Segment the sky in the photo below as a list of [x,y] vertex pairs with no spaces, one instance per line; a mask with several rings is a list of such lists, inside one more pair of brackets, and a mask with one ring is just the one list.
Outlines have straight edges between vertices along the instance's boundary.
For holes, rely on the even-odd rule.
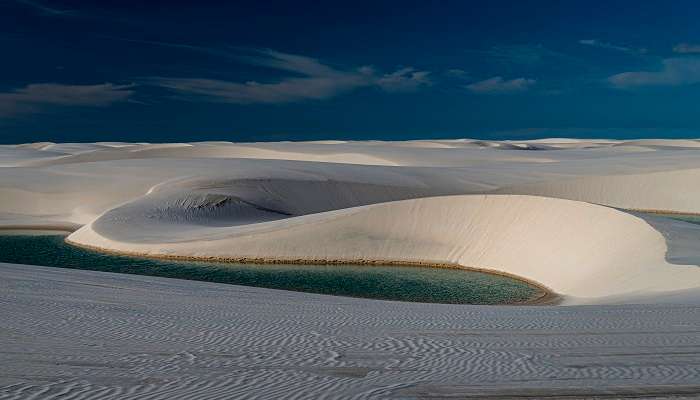
[[106,1],[0,0],[0,143],[92,141],[250,141],[344,139],[374,139],[391,140],[433,138],[525,139],[543,137],[700,137],[700,1],[518,1],[355,1],[351,2],[259,1]]

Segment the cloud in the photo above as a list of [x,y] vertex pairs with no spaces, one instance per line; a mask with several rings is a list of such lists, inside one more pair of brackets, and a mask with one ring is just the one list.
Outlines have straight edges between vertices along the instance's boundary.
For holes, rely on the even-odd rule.
[[675,53],[686,54],[700,53],[700,44],[681,43],[675,46],[674,46],[673,50]]
[[411,91],[430,84],[429,73],[409,67],[386,74],[381,74],[368,66],[341,70],[322,63],[313,58],[266,49],[254,51],[248,55],[241,55],[239,59],[248,64],[270,68],[295,74],[296,76],[285,77],[275,82],[263,83],[254,81],[238,82],[212,79],[194,78],[154,77],[145,79],[144,83],[157,86],[183,94],[210,101],[240,104],[252,104],[259,103],[268,104],[327,99],[363,87],[375,87],[388,92]]
[[253,50],[252,54],[238,56],[239,59],[252,65],[262,66],[309,76],[330,76],[341,72],[323,64],[314,58],[298,55],[281,52],[270,49],[260,49],[258,50]]
[[7,92],[0,92],[0,116],[13,116],[19,114],[36,112],[52,106],[68,106],[101,107],[122,101],[126,101],[134,92],[130,89],[134,85],[117,85],[110,83],[91,85],[66,85],[54,83],[41,83],[37,84],[31,84],[24,87]]
[[465,87],[473,93],[486,94],[503,94],[521,92],[526,91],[536,83],[536,80],[532,79],[520,78],[509,80],[504,80],[500,75],[492,78],[473,83]]
[[639,49],[617,45],[611,43],[599,41],[595,39],[587,39],[585,40],[579,40],[579,44],[605,49],[617,51],[632,54],[644,54],[648,51],[643,48],[639,48]]
[[161,87],[185,94],[194,95],[205,100],[218,102],[244,104],[263,103],[286,103],[309,99],[319,100],[333,97],[341,93],[363,86],[367,86],[367,77],[359,73],[355,75],[350,75],[326,77],[290,78],[277,83],[260,83],[253,81],[241,83],[210,79],[196,78],[176,78],[158,77],[152,78],[146,81]]
[[629,88],[645,86],[676,86],[700,83],[700,58],[671,58],[663,60],[661,69],[657,71],[636,71],[626,72],[614,75],[608,78],[608,82],[618,88]]

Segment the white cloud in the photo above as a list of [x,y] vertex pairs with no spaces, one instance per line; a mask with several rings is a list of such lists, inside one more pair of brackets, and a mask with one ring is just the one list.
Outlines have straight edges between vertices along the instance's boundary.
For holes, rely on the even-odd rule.
[[662,61],[662,66],[660,70],[656,71],[636,71],[626,72],[614,75],[607,79],[614,87],[621,88],[628,88],[646,86],[675,86],[700,83],[700,58],[670,58]]
[[700,53],[700,44],[681,43],[675,46],[674,46],[673,50],[675,53],[688,54],[696,53]]
[[389,92],[414,90],[431,83],[426,72],[407,67],[388,74],[380,74],[368,66],[341,70],[322,63],[313,58],[270,50],[255,50],[252,55],[239,56],[239,59],[249,64],[290,72],[298,76],[284,77],[276,82],[264,83],[254,81],[244,82],[235,82],[215,79],[156,77],[145,79],[146,83],[210,101],[243,104],[266,103],[284,103],[308,100],[318,100],[330,98],[363,87],[376,87]]
[[503,94],[521,92],[525,91],[531,87],[537,82],[534,79],[518,78],[510,80],[505,80],[499,76],[494,77],[467,85],[466,88],[472,92],[482,94]]
[[277,83],[260,83],[253,81],[241,83],[210,79],[196,78],[172,78],[158,77],[152,78],[148,81],[161,87],[186,94],[194,95],[211,101],[242,104],[265,103],[284,103],[310,99],[320,100],[332,97],[355,88],[367,85],[368,77],[362,74],[342,76],[297,78],[289,78]]
[[611,43],[599,41],[595,39],[587,39],[585,40],[579,40],[579,44],[600,48],[605,49],[618,51],[627,53],[642,54],[646,53],[648,51],[643,48],[639,48],[639,49],[617,45]]
[[127,100],[134,92],[130,89],[134,85],[117,85],[110,83],[91,85],[66,85],[54,83],[42,83],[38,84],[31,84],[24,87],[7,92],[0,92],[0,116],[7,116],[38,111],[49,106],[75,106],[98,107],[109,105],[113,103]]
[[253,65],[265,66],[275,69],[297,73],[309,76],[326,76],[333,75],[339,72],[328,66],[321,63],[316,59],[309,57],[281,52],[270,49],[253,50],[252,55],[238,55],[239,59]]

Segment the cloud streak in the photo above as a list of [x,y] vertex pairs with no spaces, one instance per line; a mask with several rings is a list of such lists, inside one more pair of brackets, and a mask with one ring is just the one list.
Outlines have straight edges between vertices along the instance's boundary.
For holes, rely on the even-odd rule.
[[536,79],[518,78],[510,80],[506,80],[499,76],[491,78],[473,83],[466,86],[469,91],[479,94],[506,94],[524,92],[536,84]]
[[654,71],[634,71],[626,72],[614,75],[608,78],[608,82],[616,88],[624,89],[647,86],[676,86],[694,84],[700,83],[700,58],[674,58],[664,59],[660,70]]
[[328,99],[364,87],[374,87],[387,92],[399,92],[412,91],[431,84],[428,72],[408,67],[386,74],[378,73],[374,68],[366,66],[352,69],[338,69],[322,63],[314,58],[266,49],[253,51],[250,55],[242,55],[238,58],[247,64],[269,68],[294,74],[274,82],[261,83],[256,81],[238,82],[214,79],[194,78],[152,77],[145,79],[144,83],[173,91],[192,99],[202,99],[207,101],[240,104],[273,104]]
[[107,106],[117,102],[126,101],[134,93],[131,89],[134,85],[117,85],[110,83],[91,85],[68,85],[53,83],[31,84],[8,92],[0,92],[0,116],[9,117],[21,114],[37,112],[44,110],[48,107],[60,106],[101,107]]

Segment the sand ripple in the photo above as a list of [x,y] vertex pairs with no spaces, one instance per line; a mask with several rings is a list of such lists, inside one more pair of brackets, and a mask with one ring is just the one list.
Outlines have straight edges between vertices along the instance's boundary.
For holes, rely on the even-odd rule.
[[1,350],[0,399],[132,399],[325,398],[361,399],[437,397],[483,398],[489,396],[508,398],[515,393],[540,397],[603,395],[614,397],[697,395],[700,370],[700,311],[693,306],[521,307],[456,306],[372,301],[167,279],[37,267],[1,265],[3,279],[0,283]]

